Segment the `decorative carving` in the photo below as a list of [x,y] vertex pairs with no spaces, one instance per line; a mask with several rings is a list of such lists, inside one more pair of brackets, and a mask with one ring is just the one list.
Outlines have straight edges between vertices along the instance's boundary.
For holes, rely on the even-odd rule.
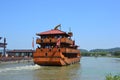
[[55,26],[54,30],[58,29],[58,27],[61,27],[61,24],[60,24],[56,26]]

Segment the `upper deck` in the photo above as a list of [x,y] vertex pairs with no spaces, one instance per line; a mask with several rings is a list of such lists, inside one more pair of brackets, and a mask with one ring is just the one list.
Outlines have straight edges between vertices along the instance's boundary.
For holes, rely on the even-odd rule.
[[[37,44],[52,44],[57,43],[57,40],[59,39],[55,38],[47,38],[41,39],[43,38],[37,38],[36,41]],[[64,43],[68,44],[73,45],[74,41],[70,40],[72,39],[67,38],[63,37],[65,38],[60,38],[60,42],[63,43]]]
[[41,48],[52,48],[50,47],[54,48],[52,47],[66,48],[72,48],[77,49],[77,47],[79,46],[75,45],[75,41],[71,39],[72,35],[72,32],[69,32],[67,33],[58,29],[55,27],[54,29],[39,33],[35,34],[40,37],[36,39],[36,44],[39,44]]

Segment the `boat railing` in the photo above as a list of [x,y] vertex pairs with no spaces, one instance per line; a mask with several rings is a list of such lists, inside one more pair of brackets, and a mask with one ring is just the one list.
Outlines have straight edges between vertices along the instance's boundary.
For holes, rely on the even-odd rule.
[[50,52],[56,53],[55,52],[70,53],[80,53],[80,50],[76,49],[68,48],[38,48],[37,47],[36,52],[47,52],[45,53]]
[[68,43],[72,45],[73,43],[73,41],[71,39],[67,38],[61,38],[61,42],[64,43]]
[[64,48],[60,50],[63,50],[63,53],[79,53],[81,52],[77,49],[67,48],[64,49]]
[[[46,43],[57,43],[57,38],[47,38],[41,39],[43,38],[37,38],[36,41],[37,44]],[[67,43],[72,45],[73,43],[73,41],[68,38],[61,38],[60,41],[62,43]]]

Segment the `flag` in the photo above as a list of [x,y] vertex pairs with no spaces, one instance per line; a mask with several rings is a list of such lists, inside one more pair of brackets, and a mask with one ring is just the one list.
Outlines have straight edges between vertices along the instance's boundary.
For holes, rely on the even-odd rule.
[[57,41],[56,46],[59,47],[60,47],[60,39],[62,38],[58,38]]
[[32,43],[32,47],[34,50],[34,37]]

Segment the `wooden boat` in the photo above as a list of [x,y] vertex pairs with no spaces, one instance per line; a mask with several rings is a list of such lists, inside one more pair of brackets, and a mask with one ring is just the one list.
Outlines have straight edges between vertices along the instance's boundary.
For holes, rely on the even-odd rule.
[[77,49],[78,47],[79,46],[75,45],[75,41],[71,39],[72,35],[72,32],[69,32],[67,33],[58,29],[58,27],[62,26],[60,25],[56,26],[54,29],[47,31],[35,34],[40,37],[36,39],[36,44],[40,45],[36,48],[36,49],[35,53],[33,55],[34,63],[39,65],[50,66],[60,66],[67,65],[79,62],[81,57],[80,52],[81,51]]

